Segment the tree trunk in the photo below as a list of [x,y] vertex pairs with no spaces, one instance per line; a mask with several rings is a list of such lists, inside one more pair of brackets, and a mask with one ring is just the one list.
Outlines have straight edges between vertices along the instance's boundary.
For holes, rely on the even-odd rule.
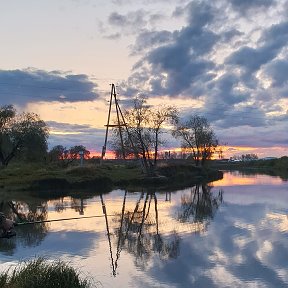
[[158,132],[156,132],[155,146],[154,155],[154,168],[156,168],[157,164],[158,150]]

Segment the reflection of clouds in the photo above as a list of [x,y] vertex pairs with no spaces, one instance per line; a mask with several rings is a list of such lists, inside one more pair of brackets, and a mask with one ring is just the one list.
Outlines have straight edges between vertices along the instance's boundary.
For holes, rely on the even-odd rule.
[[[69,231],[55,232],[51,231],[42,242],[41,245],[34,246],[29,248],[22,246],[22,239],[18,237],[10,241],[15,241],[17,249],[17,255],[12,254],[8,259],[3,259],[2,254],[1,257],[0,264],[6,266],[12,261],[17,261],[20,259],[28,259],[34,256],[42,256],[50,258],[58,259],[64,255],[68,254],[71,255],[76,255],[87,256],[91,248],[97,245],[98,234],[94,232],[73,231]],[[6,261],[10,261],[8,262],[5,264]]]
[[214,282],[215,285],[219,287],[244,287],[242,286],[249,287],[253,287],[250,285],[245,285],[245,283],[239,279],[238,279],[232,274],[228,271],[226,267],[218,265],[217,265],[210,270],[205,273],[207,276],[212,278]]
[[261,262],[265,261],[266,258],[268,253],[272,252],[273,248],[273,244],[270,241],[266,240],[262,243],[262,246],[261,243],[259,248],[258,246],[258,251],[256,251],[256,255]]
[[240,172],[239,171],[235,171],[233,172],[227,173],[224,175],[226,176],[221,179],[214,182],[215,185],[223,187],[229,186],[233,186],[258,185],[263,185],[267,184],[272,185],[270,184],[277,185],[282,185],[283,181],[278,177],[273,177],[266,175],[244,175]]
[[74,231],[73,232],[67,231],[61,232],[50,232],[47,237],[47,240],[43,244],[41,250],[41,254],[48,255],[48,256],[52,254],[57,255],[69,254],[72,255],[81,255],[83,256],[88,255],[89,248],[94,246],[98,237],[97,233],[92,232]]
[[[182,235],[179,258],[177,263],[161,265],[156,261],[150,270],[152,277],[157,273],[160,282],[171,283],[177,287],[288,287],[288,266],[287,262],[288,252],[287,238],[283,232],[287,232],[288,222],[286,215],[271,213],[267,215],[267,211],[272,211],[281,207],[285,208],[283,200],[287,196],[281,192],[285,192],[285,182],[281,186],[277,185],[277,189],[271,185],[253,185],[250,194],[246,193],[240,198],[236,197],[243,191],[236,186],[224,188],[224,201],[225,205],[220,208],[205,234],[195,235],[188,234]],[[177,270],[172,274],[170,265]],[[264,196],[264,202],[261,196],[262,192]],[[273,198],[270,197],[273,190]],[[187,280],[187,274],[191,276]],[[248,196],[247,202],[245,196]]]
[[275,227],[276,226],[277,226],[280,232],[288,232],[288,215],[284,214],[274,213],[269,213],[267,216],[267,220],[272,220]]
[[216,247],[213,254],[209,256],[208,255],[208,259],[212,262],[216,263],[216,262],[227,265],[229,263],[229,259],[222,250],[217,247]]

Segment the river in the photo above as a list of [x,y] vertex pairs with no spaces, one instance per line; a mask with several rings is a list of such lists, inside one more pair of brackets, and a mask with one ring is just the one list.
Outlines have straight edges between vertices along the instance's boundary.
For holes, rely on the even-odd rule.
[[39,256],[43,256],[49,259],[62,259],[82,271],[84,275],[94,279],[96,287],[237,287],[288,287],[288,183],[279,178],[265,175],[246,175],[239,172],[225,172],[222,180],[171,192],[152,190],[133,191],[115,190],[109,193],[88,198],[73,198],[69,197],[47,200],[30,198],[8,202],[0,201],[0,209],[12,217],[17,213],[25,221],[62,219],[78,217],[98,216],[91,218],[68,220],[29,225],[23,225],[16,227],[17,236],[10,239],[0,239],[0,270],[4,270],[22,260],[27,260]]

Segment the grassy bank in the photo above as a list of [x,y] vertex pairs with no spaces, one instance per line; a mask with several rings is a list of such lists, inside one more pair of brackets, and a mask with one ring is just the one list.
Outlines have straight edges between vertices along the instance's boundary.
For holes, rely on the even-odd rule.
[[65,263],[60,261],[49,262],[41,258],[39,258],[34,260],[17,265],[15,268],[11,268],[7,271],[0,274],[0,287],[5,288],[74,288],[85,288],[92,287],[91,281],[87,279],[81,279],[80,272],[69,266]]
[[69,195],[76,190],[89,190],[100,193],[107,192],[114,188],[125,188],[141,186],[176,187],[198,183],[203,181],[208,182],[222,177],[222,174],[217,171],[205,168],[195,167],[188,162],[186,164],[180,163],[160,163],[156,173],[157,176],[148,178],[142,171],[140,166],[134,162],[108,161],[102,165],[89,164],[82,166],[72,166],[65,169],[55,165],[23,164],[20,165],[15,163],[7,168],[0,170],[0,191],[2,194],[8,191],[28,191],[38,194],[41,192],[42,196],[50,197],[65,196],[69,190]]

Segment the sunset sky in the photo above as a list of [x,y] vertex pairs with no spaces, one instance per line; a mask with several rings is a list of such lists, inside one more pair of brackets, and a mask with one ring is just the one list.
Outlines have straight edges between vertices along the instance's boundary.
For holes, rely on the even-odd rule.
[[[119,98],[123,109],[129,107],[132,98],[140,94],[148,97],[148,102],[153,105],[164,104],[177,106],[183,119],[195,113],[206,117],[212,125],[221,143],[227,143],[225,156],[254,153],[260,156],[288,156],[288,0],[201,0],[197,1],[171,0],[0,0],[0,106],[13,103],[18,110],[38,113],[50,128],[49,147],[60,144],[65,146],[84,145],[90,150],[100,152],[103,145],[111,82],[118,85]],[[171,137],[164,148],[171,149],[181,145]]]

